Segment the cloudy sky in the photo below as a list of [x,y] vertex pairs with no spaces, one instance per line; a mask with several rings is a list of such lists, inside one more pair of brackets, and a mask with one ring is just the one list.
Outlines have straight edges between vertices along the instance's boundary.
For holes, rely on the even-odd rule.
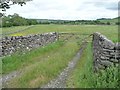
[[118,16],[118,4],[119,0],[32,0],[34,1],[27,2],[26,5],[22,6],[23,7],[16,5],[12,5],[10,9],[6,11],[8,16],[8,14],[11,14],[17,13],[21,16],[28,18],[46,19],[56,19],[73,20],[83,20],[81,19],[87,20],[87,19],[91,20],[99,18],[113,18]]

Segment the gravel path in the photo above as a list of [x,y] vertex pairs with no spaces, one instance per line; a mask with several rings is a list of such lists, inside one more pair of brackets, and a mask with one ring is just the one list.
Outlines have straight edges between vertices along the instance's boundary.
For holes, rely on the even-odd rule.
[[48,84],[41,87],[42,88],[66,88],[66,81],[69,75],[72,71],[76,65],[78,61],[79,61],[83,51],[87,44],[87,42],[83,42],[80,49],[76,55],[73,59],[71,59],[73,60],[68,63],[68,67],[67,67],[62,71],[64,72],[61,72],[59,76],[53,80],[51,80]]
[[[87,42],[82,42],[81,48],[80,49],[74,57],[68,64],[68,67],[67,67],[63,70],[64,71],[59,74],[61,75],[58,75],[58,77],[52,80],[46,85],[45,85],[40,88],[65,88],[66,86],[66,81],[69,75],[72,71],[77,63],[79,61],[83,51],[87,44]],[[7,86],[7,82],[16,77],[20,76],[22,73],[22,71],[15,71],[11,73],[3,76],[2,75],[2,79],[0,76],[0,83],[2,83],[2,84],[3,89],[6,84]]]
[[21,75],[21,74],[20,70],[19,72],[17,71],[15,71],[11,73],[6,75],[2,76],[2,78],[0,78],[0,83],[2,83],[2,87],[6,87],[7,83],[7,82],[16,77]]

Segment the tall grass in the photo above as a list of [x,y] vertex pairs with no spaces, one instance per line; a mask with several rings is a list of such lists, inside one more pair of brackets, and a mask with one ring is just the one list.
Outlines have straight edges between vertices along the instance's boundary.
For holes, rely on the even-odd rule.
[[2,73],[5,74],[9,73],[10,72],[21,68],[30,64],[34,63],[36,61],[31,60],[35,57],[36,57],[40,56],[38,57],[42,56],[43,57],[44,56],[45,57],[47,53],[51,52],[52,50],[52,52],[56,50],[63,45],[64,42],[60,41],[53,43],[46,46],[41,47],[34,50],[31,50],[31,51],[24,54],[22,53],[18,53],[14,54],[11,56],[7,56],[2,59]]
[[120,73],[118,71],[118,67],[112,66],[110,67],[109,67],[105,70],[100,71],[100,72],[95,75],[95,83],[94,87],[97,88],[120,88],[119,85]]
[[36,57],[31,59],[34,60],[34,64],[33,62],[32,64],[27,66],[26,68],[25,66],[22,72],[22,75],[14,79],[9,82],[8,83],[8,87],[27,88],[29,87],[30,88],[40,87],[41,86],[48,83],[51,79],[53,79],[59,74],[60,74],[61,70],[62,72],[64,68],[67,67],[69,61],[73,59],[71,58],[75,55],[79,48],[79,46],[77,42],[79,40],[72,39],[69,41],[65,41],[67,42],[63,44],[63,45],[53,52],[51,52],[47,53],[45,57]]
[[73,72],[69,77],[69,78],[67,82],[67,86],[71,88],[71,87],[80,88],[118,88],[119,86],[118,79],[119,81],[118,72],[118,67],[113,67],[115,66],[110,67],[105,70],[101,70],[100,72],[96,73],[93,72],[93,63],[92,52],[91,54],[92,50],[91,45],[90,43],[84,52],[80,61],[77,65],[75,70]]

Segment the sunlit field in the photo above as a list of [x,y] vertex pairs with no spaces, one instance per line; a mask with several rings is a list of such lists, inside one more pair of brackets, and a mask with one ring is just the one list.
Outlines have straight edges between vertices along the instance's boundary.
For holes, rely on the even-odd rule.
[[[19,33],[10,34],[10,36],[22,36],[22,35],[24,36],[32,34],[46,33],[51,32],[62,32],[73,33],[86,34],[84,35],[88,34],[87,35],[91,34],[95,32],[99,32],[103,34],[104,35],[105,35],[110,39],[114,41],[118,41],[118,26],[116,25],[38,25],[34,26],[24,31],[18,32]],[[3,34],[7,32],[14,32],[18,30],[23,29],[26,27],[24,26],[20,26],[18,27],[3,28],[3,30],[2,28]]]

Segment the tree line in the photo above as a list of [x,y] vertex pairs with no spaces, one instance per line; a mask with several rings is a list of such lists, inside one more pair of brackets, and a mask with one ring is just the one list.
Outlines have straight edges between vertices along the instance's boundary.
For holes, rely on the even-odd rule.
[[16,26],[20,26],[31,25],[35,25],[39,23],[34,19],[27,19],[22,17],[15,13],[14,15],[3,16],[2,21],[2,27],[7,27]]
[[[69,20],[56,20],[42,19],[27,19],[22,17],[15,13],[16,14],[5,16],[2,17],[2,27],[5,27],[18,26],[32,25],[41,24],[54,24],[67,25],[65,24],[70,25],[110,25],[113,23],[109,22],[102,22],[98,20],[73,20],[75,21]],[[120,25],[120,23],[118,22],[116,22],[115,25]]]
[[48,20],[44,21],[42,20],[38,20],[38,23],[41,24],[64,24],[77,25],[111,25],[111,23],[109,22],[105,22],[107,23],[103,22],[96,20],[77,20],[73,21],[63,20]]

